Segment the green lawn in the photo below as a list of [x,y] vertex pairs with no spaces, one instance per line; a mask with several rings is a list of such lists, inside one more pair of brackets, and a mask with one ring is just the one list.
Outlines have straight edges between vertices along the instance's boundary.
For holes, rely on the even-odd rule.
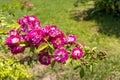
[[[74,0],[29,0],[30,2],[34,4],[34,8],[30,11],[26,12],[26,10],[21,11],[20,9],[15,9],[14,12],[15,16],[8,16],[8,21],[11,22],[11,19],[17,20],[19,18],[25,15],[30,14],[31,16],[31,14],[35,15],[40,19],[41,23],[42,26],[55,24],[56,25],[63,31],[67,34],[75,34],[80,42],[84,43],[88,46],[93,47],[97,47],[97,49],[107,51],[108,53],[107,59],[96,66],[95,70],[94,70],[93,74],[91,74],[86,71],[86,74],[83,80],[119,80],[120,78],[120,56],[120,19],[117,19],[117,20],[112,17],[106,17],[102,16],[95,18],[97,19],[93,19],[86,21],[77,21],[73,19],[70,18],[70,14],[71,10],[74,10],[75,8],[72,4],[76,1]],[[66,67],[66,71],[65,69],[63,74],[61,70],[60,73],[61,74],[58,74],[59,79],[57,80],[79,80],[78,74],[74,72],[73,71],[70,67]],[[49,73],[52,73],[52,71],[48,69],[46,69],[45,72],[48,70],[50,72],[46,73],[43,72],[42,74],[39,75],[47,74],[46,75]],[[4,1],[0,0],[1,5],[6,3],[6,1],[10,2],[10,0],[9,0]],[[58,68],[54,68],[58,70],[55,71],[60,71],[59,66]],[[79,6],[79,10],[81,7],[84,8],[82,7],[84,6]],[[108,78],[112,77],[111,78],[111,79]],[[75,79],[72,79],[73,78]]]

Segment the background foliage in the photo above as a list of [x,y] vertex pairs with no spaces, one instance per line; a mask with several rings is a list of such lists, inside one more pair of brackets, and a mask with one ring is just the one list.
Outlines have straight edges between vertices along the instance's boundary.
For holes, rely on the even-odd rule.
[[120,0],[76,0],[76,3],[75,1],[74,6],[76,6],[76,8],[79,4],[80,3],[84,4],[88,2],[93,1],[94,3],[94,10],[93,11],[103,14],[111,15],[116,16],[120,16]]
[[115,15],[119,16],[120,14],[120,0],[95,0],[95,8],[98,9],[104,13],[109,14]]
[[3,58],[0,58],[0,80],[23,80],[31,78],[32,74],[26,71],[30,68],[26,65],[20,64],[17,60],[11,57],[0,56],[1,57]]

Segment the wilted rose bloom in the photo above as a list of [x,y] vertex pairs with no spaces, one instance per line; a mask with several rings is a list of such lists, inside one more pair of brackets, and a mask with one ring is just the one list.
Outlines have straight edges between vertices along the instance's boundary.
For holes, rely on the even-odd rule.
[[20,46],[13,46],[15,47],[10,47],[10,49],[12,53],[13,54],[17,54],[22,52],[26,49],[24,47]]
[[30,3],[27,4],[27,5],[29,8],[33,8],[34,5]]
[[75,45],[77,47],[85,47],[85,44],[83,43],[76,42]]
[[21,36],[18,35],[14,36],[9,36],[6,40],[5,44],[9,46],[14,46],[19,44],[17,43],[19,43],[21,38],[19,37]]
[[23,3],[27,3],[29,1],[27,0],[23,0]]
[[15,36],[19,34],[19,32],[20,31],[16,30],[13,29],[9,31],[9,35],[11,36]]
[[83,52],[82,49],[78,48],[74,48],[72,51],[72,56],[74,59],[78,59],[82,57],[83,56]]
[[49,54],[47,53],[42,53],[44,54],[40,54],[39,57],[39,62],[44,65],[48,65],[51,64],[51,58]]
[[58,62],[65,63],[67,61],[68,57],[68,52],[64,49],[59,49],[55,51],[54,56],[55,60]]
[[52,40],[52,44],[53,44],[55,48],[59,48],[63,46],[64,44],[64,39],[61,37],[57,37]]
[[65,43],[72,43],[76,42],[76,36],[72,35],[68,35],[65,40]]
[[31,30],[30,32],[29,30],[28,36],[30,45],[37,45],[41,43],[39,42],[45,38],[45,35],[43,31],[41,30]]
[[20,30],[24,32],[29,32],[27,31],[33,30],[40,29],[40,21],[35,17],[37,16],[31,15],[29,16],[25,16],[19,19],[18,22],[21,26],[20,29]]

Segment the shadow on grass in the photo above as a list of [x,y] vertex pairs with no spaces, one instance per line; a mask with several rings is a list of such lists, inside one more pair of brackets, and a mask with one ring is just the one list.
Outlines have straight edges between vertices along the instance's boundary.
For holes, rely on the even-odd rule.
[[99,11],[94,11],[94,9],[92,8],[88,9],[80,9],[74,10],[70,12],[70,17],[76,21],[87,20],[95,20],[98,25],[99,29],[98,27],[99,30],[97,31],[108,36],[110,36],[115,35],[117,38],[120,37],[120,16],[118,17],[119,16],[114,16],[110,14],[106,14],[98,12]]

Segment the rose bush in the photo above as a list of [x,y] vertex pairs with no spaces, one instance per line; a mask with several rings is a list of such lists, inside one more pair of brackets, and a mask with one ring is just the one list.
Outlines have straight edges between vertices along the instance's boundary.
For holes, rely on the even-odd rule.
[[83,76],[84,71],[84,66],[90,68],[91,71],[91,65],[92,65],[97,62],[97,61],[102,59],[105,58],[105,52],[97,51],[93,48],[91,49],[84,44],[79,42],[77,42],[77,40],[76,36],[72,34],[68,35],[67,35],[63,32],[55,25],[48,25],[44,27],[41,27],[39,19],[36,16],[32,15],[27,15],[29,16],[25,16],[19,19],[17,23],[20,25],[20,28],[16,30],[13,30],[15,29],[9,31],[9,35],[7,39],[6,38],[6,43],[5,43],[8,47],[12,54],[18,54],[23,52],[26,48],[30,48],[30,51],[34,53],[32,55],[37,57],[38,58],[32,57],[32,59],[38,59],[39,62],[44,65],[50,65],[50,63],[52,67],[54,66],[56,62],[68,65],[69,64],[71,63],[72,64],[75,62],[73,61],[77,62],[76,67],[73,69],[77,69],[80,68],[80,74],[82,78]]

